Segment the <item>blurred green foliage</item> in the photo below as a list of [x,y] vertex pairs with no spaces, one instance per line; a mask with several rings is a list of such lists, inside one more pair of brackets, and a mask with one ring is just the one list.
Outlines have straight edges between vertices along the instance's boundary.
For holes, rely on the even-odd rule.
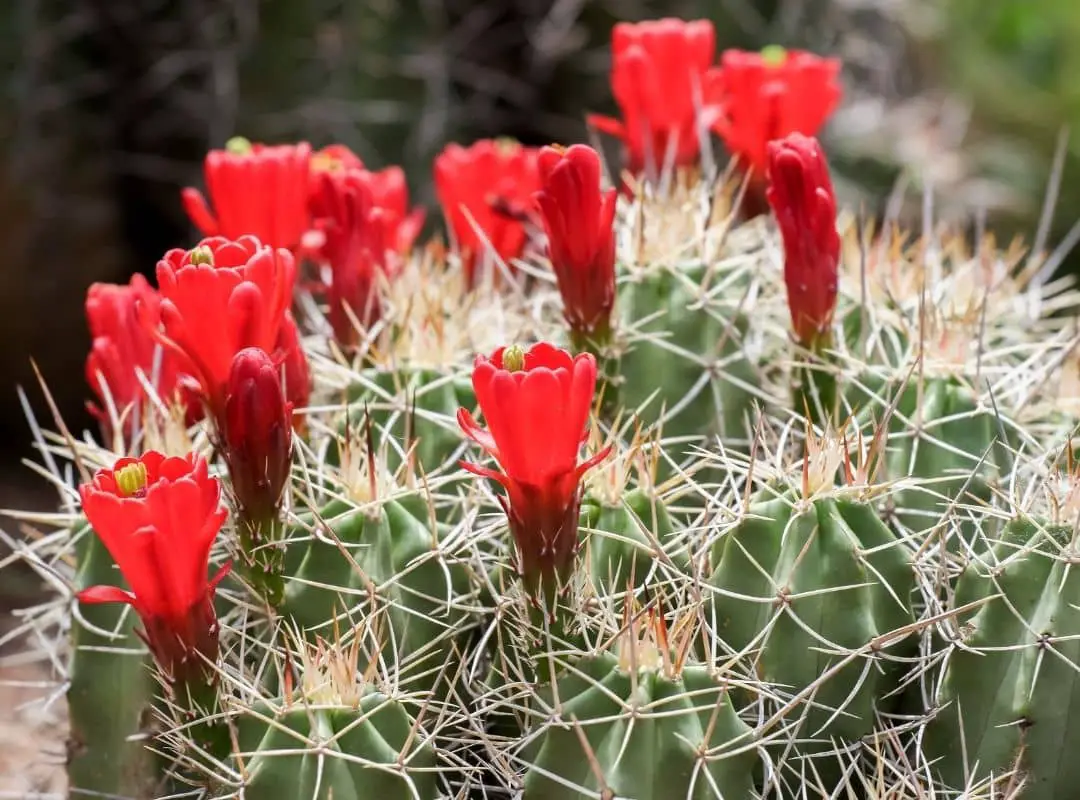
[[[1060,198],[1055,210],[1051,243],[1058,241],[1077,218],[1080,207],[1080,184],[1075,179],[1080,170],[1080,70],[1080,4],[1072,0],[953,0],[931,6],[938,19],[925,41],[939,67],[938,82],[949,90],[970,99],[972,110],[972,137],[992,142],[1002,157],[998,163],[984,162],[979,166],[986,177],[1006,182],[1025,197],[1022,207],[993,220],[1001,230],[1017,230],[1030,238],[1037,224],[1060,130],[1070,130]],[[1075,271],[1080,264],[1072,257],[1067,266]]]

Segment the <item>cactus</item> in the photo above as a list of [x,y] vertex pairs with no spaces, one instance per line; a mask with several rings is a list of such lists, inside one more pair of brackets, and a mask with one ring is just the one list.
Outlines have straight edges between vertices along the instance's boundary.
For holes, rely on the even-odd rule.
[[727,686],[705,667],[685,665],[669,651],[663,626],[654,624],[660,635],[648,629],[642,639],[634,623],[620,641],[616,652],[606,652],[566,665],[550,686],[540,688],[537,698],[550,715],[526,739],[525,747],[519,758],[526,763],[523,799],[587,798],[597,791],[642,798],[678,797],[697,798],[750,796],[756,755],[753,729],[739,718],[732,705]]
[[[171,255],[160,289],[163,325],[101,326],[93,362],[109,373],[101,403],[106,443],[34,427],[45,471],[59,487],[85,476],[56,533],[21,541],[15,552],[56,589],[53,600],[22,612],[27,641],[47,643],[71,712],[72,793],[155,798],[190,790],[218,798],[694,798],[982,795],[1011,787],[1023,797],[1064,797],[1074,779],[1067,758],[1077,601],[1072,580],[1078,491],[1070,445],[1080,414],[1073,320],[1080,296],[1067,281],[1042,282],[1041,261],[929,228],[919,248],[837,216],[821,146],[803,131],[756,149],[772,177],[751,187],[768,212],[752,218],[745,175],[719,179],[687,167],[602,188],[597,155],[586,148],[546,148],[537,155],[538,208],[498,208],[499,230],[527,243],[501,280],[467,280],[461,257],[434,243],[376,267],[380,213],[374,177],[363,226],[334,234],[347,245],[338,275],[367,268],[380,310],[345,343],[305,288],[291,310],[283,254],[217,239]],[[172,392],[159,397],[146,371],[159,342],[169,347]],[[319,261],[314,235],[351,217],[288,219],[311,227],[296,255]],[[463,170],[452,188],[470,203],[497,202],[489,185],[477,194]],[[677,131],[683,160],[697,153],[676,111],[654,137]],[[700,43],[702,27],[667,21],[659,33]],[[273,557],[258,562],[260,524],[273,523]],[[268,149],[252,148],[266,174],[279,169]],[[229,273],[241,250],[248,281]],[[617,122],[629,151],[643,143]],[[114,310],[139,305],[118,291]],[[330,179],[326,193],[353,191]],[[243,193],[221,199],[243,208]]]
[[986,560],[972,560],[957,582],[955,603],[958,609],[984,600],[978,607],[956,620],[960,627],[957,643],[949,654],[935,701],[941,709],[927,730],[926,753],[935,761],[935,771],[950,785],[958,785],[970,776],[980,779],[1017,771],[1022,777],[1025,798],[1052,798],[1070,792],[1078,776],[1070,760],[1059,758],[1071,745],[1069,718],[1080,655],[1073,640],[1078,625],[1072,527],[1020,516],[1008,523],[1003,537]]
[[236,733],[233,772],[244,775],[242,783],[246,797],[375,798],[436,798],[437,756],[417,717],[423,707],[407,695],[389,696],[378,689],[374,669],[358,672],[359,639],[350,645],[308,646],[301,652],[301,678],[295,695],[233,707],[231,721]]
[[[153,796],[162,785],[161,763],[142,741],[131,739],[133,733],[149,733],[154,721],[153,705],[157,686],[142,644],[135,636],[136,615],[129,609],[99,606],[86,608],[72,623],[68,702],[71,730],[69,777],[72,785],[87,791],[135,797]],[[113,559],[82,520],[72,527],[80,566],[74,582],[80,588],[115,582],[117,576]]]
[[418,518],[401,500],[371,498],[369,507],[355,507],[352,501],[334,501],[319,511],[310,535],[297,531],[289,543],[290,575],[282,608],[283,616],[313,637],[330,638],[334,632],[363,618],[369,622],[374,640],[375,659],[400,672],[402,684],[411,685],[406,676],[410,667],[430,686],[437,682],[454,650],[454,638],[460,638],[468,622],[458,606],[468,592],[468,582],[461,565],[449,561],[440,551],[438,534],[429,529],[430,520]]
[[834,474],[848,454],[837,449],[835,443],[810,441],[813,446],[801,470],[802,487],[768,486],[755,495],[734,526],[722,532],[712,546],[715,569],[707,581],[713,591],[709,612],[719,645],[733,652],[753,652],[756,674],[773,687],[783,712],[796,720],[791,725],[804,740],[803,753],[813,754],[812,740],[854,743],[874,729],[875,709],[896,706],[905,657],[913,650],[908,634],[915,628],[911,597],[915,582],[910,548],[881,521],[874,506],[874,488],[865,484],[867,474],[853,474],[849,464],[845,483],[834,487]]

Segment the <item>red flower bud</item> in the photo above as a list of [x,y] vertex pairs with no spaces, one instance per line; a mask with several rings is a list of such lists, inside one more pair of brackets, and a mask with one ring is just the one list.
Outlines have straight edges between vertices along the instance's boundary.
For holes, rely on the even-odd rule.
[[434,177],[437,194],[470,284],[475,281],[477,268],[485,262],[488,246],[476,231],[477,225],[500,259],[512,269],[511,260],[521,256],[527,237],[526,224],[532,208],[532,194],[539,189],[537,150],[508,140],[479,140],[467,148],[454,144],[448,145],[435,160]]
[[223,414],[225,389],[234,356],[245,347],[258,347],[274,353],[291,303],[296,270],[293,256],[286,250],[263,246],[256,237],[246,236],[234,241],[218,238],[204,239],[193,251],[172,250],[157,264],[157,275],[162,298],[161,315],[164,331],[159,337],[165,344],[185,358],[191,373],[200,383],[206,400],[219,424]]
[[96,585],[78,593],[82,603],[120,602],[132,604],[144,626],[142,634],[162,672],[174,682],[208,679],[210,673],[202,659],[215,662],[218,650],[218,626],[212,602],[215,587],[229,569],[228,565],[208,581],[209,553],[227,513],[219,507],[220,483],[208,475],[206,460],[193,454],[183,458],[171,458],[152,451],[139,458],[121,458],[112,468],[99,470],[91,483],[80,487],[83,509],[88,521],[114,559],[131,590]]
[[827,163],[816,139],[796,133],[768,145],[768,180],[767,199],[774,212],[783,237],[785,256],[784,274],[793,327],[797,340],[805,346],[811,347],[830,326],[836,303],[840,241],[836,226],[836,202]]
[[225,414],[222,435],[224,453],[229,469],[233,490],[242,515],[245,519],[258,524],[264,524],[276,518],[283,490],[289,477],[292,437],[292,405],[286,402],[278,367],[266,352],[258,348],[246,348],[238,353],[233,360],[225,395]]
[[759,183],[765,178],[768,142],[796,132],[814,137],[840,101],[841,89],[837,81],[841,65],[838,59],[820,57],[804,51],[770,48],[761,53],[729,50],[722,54],[719,86],[723,96],[724,114],[715,127],[731,153],[739,158],[743,169],[753,174]]
[[458,421],[463,432],[496,459],[502,472],[463,462],[464,469],[499,482],[507,491],[507,500],[501,499],[517,547],[520,570],[528,590],[535,596],[543,583],[548,591],[568,576],[578,544],[578,518],[581,497],[580,480],[585,472],[608,455],[609,447],[579,465],[578,458],[594,396],[597,368],[592,354],[574,356],[550,344],[538,343],[525,353],[519,348],[500,348],[491,357],[479,356],[475,361],[472,382],[488,430],[481,429],[468,409],[458,410]]
[[187,409],[187,421],[191,425],[202,416],[202,408],[198,398],[186,385],[177,357],[170,351],[160,346],[152,334],[140,322],[140,314],[156,329],[160,324],[160,297],[142,275],[135,274],[127,285],[96,283],[90,286],[86,296],[85,309],[92,339],[91,349],[86,361],[86,379],[100,400],[100,406],[91,406],[92,413],[105,425],[110,424],[109,415],[104,409],[107,403],[103,380],[118,415],[126,415],[128,436],[134,435],[136,421],[142,421],[132,407],[142,408],[148,396],[135,371],[141,370],[154,387],[159,397],[167,402],[177,401]]
[[615,297],[615,250],[613,225],[616,206],[616,190],[601,191],[601,161],[596,151],[586,145],[574,145],[565,150],[547,147],[540,150],[539,161],[542,189],[535,195],[548,239],[549,255],[563,302],[564,315],[572,330],[581,337],[587,338],[605,334],[610,328],[610,319]]
[[206,188],[214,207],[212,212],[201,192],[192,187],[182,190],[183,205],[194,225],[207,237],[222,236],[232,240],[249,234],[272,247],[292,249],[298,246],[310,223],[307,207],[308,180],[311,149],[309,144],[269,146],[237,138],[230,141],[225,150],[211,150],[205,158],[204,168]]
[[668,18],[637,23],[619,23],[613,28],[611,82],[612,90],[623,117],[622,121],[600,115],[589,115],[590,125],[623,141],[626,167],[636,175],[647,169],[652,174],[671,159],[676,167],[693,165],[700,157],[701,131],[708,131],[721,114],[717,89],[717,71],[713,64],[715,56],[715,30],[711,21]]

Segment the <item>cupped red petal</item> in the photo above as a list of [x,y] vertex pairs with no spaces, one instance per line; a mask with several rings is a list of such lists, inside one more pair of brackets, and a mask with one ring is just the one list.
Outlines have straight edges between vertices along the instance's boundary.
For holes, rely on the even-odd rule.
[[205,200],[192,189],[185,190],[182,196],[185,208],[194,223],[208,235],[220,234],[233,239],[249,234],[255,235],[271,246],[291,249],[298,246],[301,238],[310,226],[307,203],[311,155],[310,145],[302,142],[295,145],[268,146],[257,143],[244,152],[213,150],[207,154],[204,164],[205,187],[216,212],[211,213]]
[[204,236],[214,236],[220,234],[220,228],[217,220],[210,209],[203,195],[199,190],[192,188],[184,188],[181,193],[182,203],[185,211],[193,224],[201,231]]
[[111,586],[99,585],[89,587],[77,593],[76,598],[82,603],[92,604],[111,603],[123,603],[135,605],[137,601],[134,595],[127,591],[117,587]]
[[532,207],[532,196],[539,186],[538,150],[514,143],[480,140],[465,148],[457,144],[449,144],[434,161],[436,192],[454,242],[462,256],[469,281],[474,279],[475,258],[483,255],[485,238],[500,259],[508,264],[521,255],[527,238],[524,222]]

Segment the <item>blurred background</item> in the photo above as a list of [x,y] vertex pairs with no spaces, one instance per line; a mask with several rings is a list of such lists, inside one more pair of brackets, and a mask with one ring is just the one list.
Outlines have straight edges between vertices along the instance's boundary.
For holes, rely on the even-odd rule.
[[[845,104],[823,135],[844,199],[878,215],[891,203],[917,223],[925,185],[934,189],[936,216],[969,226],[983,211],[1002,233],[1034,234],[1059,134],[1080,112],[1080,5],[1071,0],[407,0],[10,0],[0,4],[0,68],[7,98],[0,108],[0,438],[0,507],[48,505],[55,497],[19,460],[28,454],[30,438],[15,386],[22,385],[41,419],[49,419],[29,361],[35,359],[69,426],[77,432],[87,426],[83,364],[88,345],[82,302],[91,281],[125,282],[136,270],[150,275],[163,251],[195,240],[179,203],[180,187],[201,184],[202,155],[235,134],[270,142],[307,139],[317,146],[342,141],[372,166],[404,165],[417,198],[431,207],[430,164],[445,143],[505,134],[533,144],[585,141],[584,112],[615,112],[608,87],[609,39],[614,22],[673,15],[714,20],[720,47],[757,49],[772,43],[840,56],[844,62]],[[1074,137],[1066,150],[1063,193],[1053,220],[1051,242],[1061,240],[1076,216],[1080,150]]]

